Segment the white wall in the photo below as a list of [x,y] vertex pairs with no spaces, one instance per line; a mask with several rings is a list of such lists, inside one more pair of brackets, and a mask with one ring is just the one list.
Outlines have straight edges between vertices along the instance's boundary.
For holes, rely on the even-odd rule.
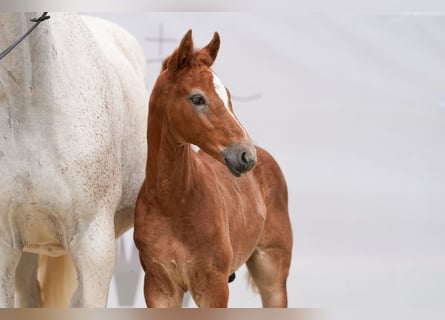
[[[150,88],[160,70],[160,60],[171,52],[188,29],[193,28],[195,43],[199,46],[206,45],[215,30],[221,34],[221,50],[214,69],[233,94],[235,111],[256,142],[270,151],[280,163],[288,182],[291,214],[295,240],[293,262],[288,284],[290,307],[371,306],[376,304],[437,306],[443,303],[445,288],[445,142],[445,15],[387,14],[354,14],[238,13],[93,13],[118,23],[134,34],[144,48],[149,64]],[[123,302],[143,308],[142,277],[132,243],[132,234],[126,234],[127,257],[123,254],[110,293],[109,306],[120,306]],[[230,307],[259,307],[261,301],[247,286],[243,272],[239,272],[236,282],[231,285]],[[166,41],[162,44],[148,39],[159,37],[160,32]]]

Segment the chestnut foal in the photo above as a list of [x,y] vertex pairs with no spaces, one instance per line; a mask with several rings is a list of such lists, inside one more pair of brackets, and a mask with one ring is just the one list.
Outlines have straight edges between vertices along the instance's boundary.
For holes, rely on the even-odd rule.
[[[145,274],[144,295],[148,307],[180,307],[184,293],[189,290],[198,307],[228,307],[228,277],[245,263],[261,295],[263,307],[287,307],[286,282],[291,261],[292,235],[288,212],[287,186],[279,166],[267,152],[254,146],[249,136],[233,112],[229,93],[210,68],[217,55],[220,42],[217,32],[206,47],[195,52],[190,29],[172,55],[164,61],[161,73],[153,89],[149,104],[148,129],[148,158],[146,166],[146,177],[137,199],[135,221],[134,238]],[[190,144],[198,145],[201,150],[195,153]]]

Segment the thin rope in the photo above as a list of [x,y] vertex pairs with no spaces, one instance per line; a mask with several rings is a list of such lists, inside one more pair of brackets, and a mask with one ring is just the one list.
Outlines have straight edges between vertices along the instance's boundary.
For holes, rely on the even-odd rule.
[[45,12],[38,18],[29,19],[34,23],[34,24],[24,35],[15,42],[12,44],[10,46],[0,53],[0,60],[2,59],[8,54],[22,41],[42,22],[50,18],[51,17],[46,14],[49,12]]

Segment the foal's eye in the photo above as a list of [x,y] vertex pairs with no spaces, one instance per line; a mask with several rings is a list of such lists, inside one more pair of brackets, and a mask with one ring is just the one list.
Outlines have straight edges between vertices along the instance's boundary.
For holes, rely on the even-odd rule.
[[190,102],[195,105],[198,106],[206,105],[206,101],[204,97],[203,96],[199,94],[196,94],[189,97]]

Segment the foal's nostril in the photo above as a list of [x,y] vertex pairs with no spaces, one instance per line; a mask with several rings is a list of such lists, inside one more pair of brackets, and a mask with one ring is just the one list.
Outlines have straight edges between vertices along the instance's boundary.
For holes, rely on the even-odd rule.
[[239,177],[243,173],[250,171],[256,164],[256,154],[255,149],[251,148],[250,146],[246,147],[240,144],[234,144],[223,150],[224,161],[226,165],[230,171],[234,176]]
[[245,167],[246,165],[247,167],[249,158],[246,152],[242,152],[241,157],[242,163]]
[[255,161],[252,156],[249,152],[244,151],[244,152],[241,153],[240,161],[242,166],[246,169],[248,170],[252,169],[255,163]]

